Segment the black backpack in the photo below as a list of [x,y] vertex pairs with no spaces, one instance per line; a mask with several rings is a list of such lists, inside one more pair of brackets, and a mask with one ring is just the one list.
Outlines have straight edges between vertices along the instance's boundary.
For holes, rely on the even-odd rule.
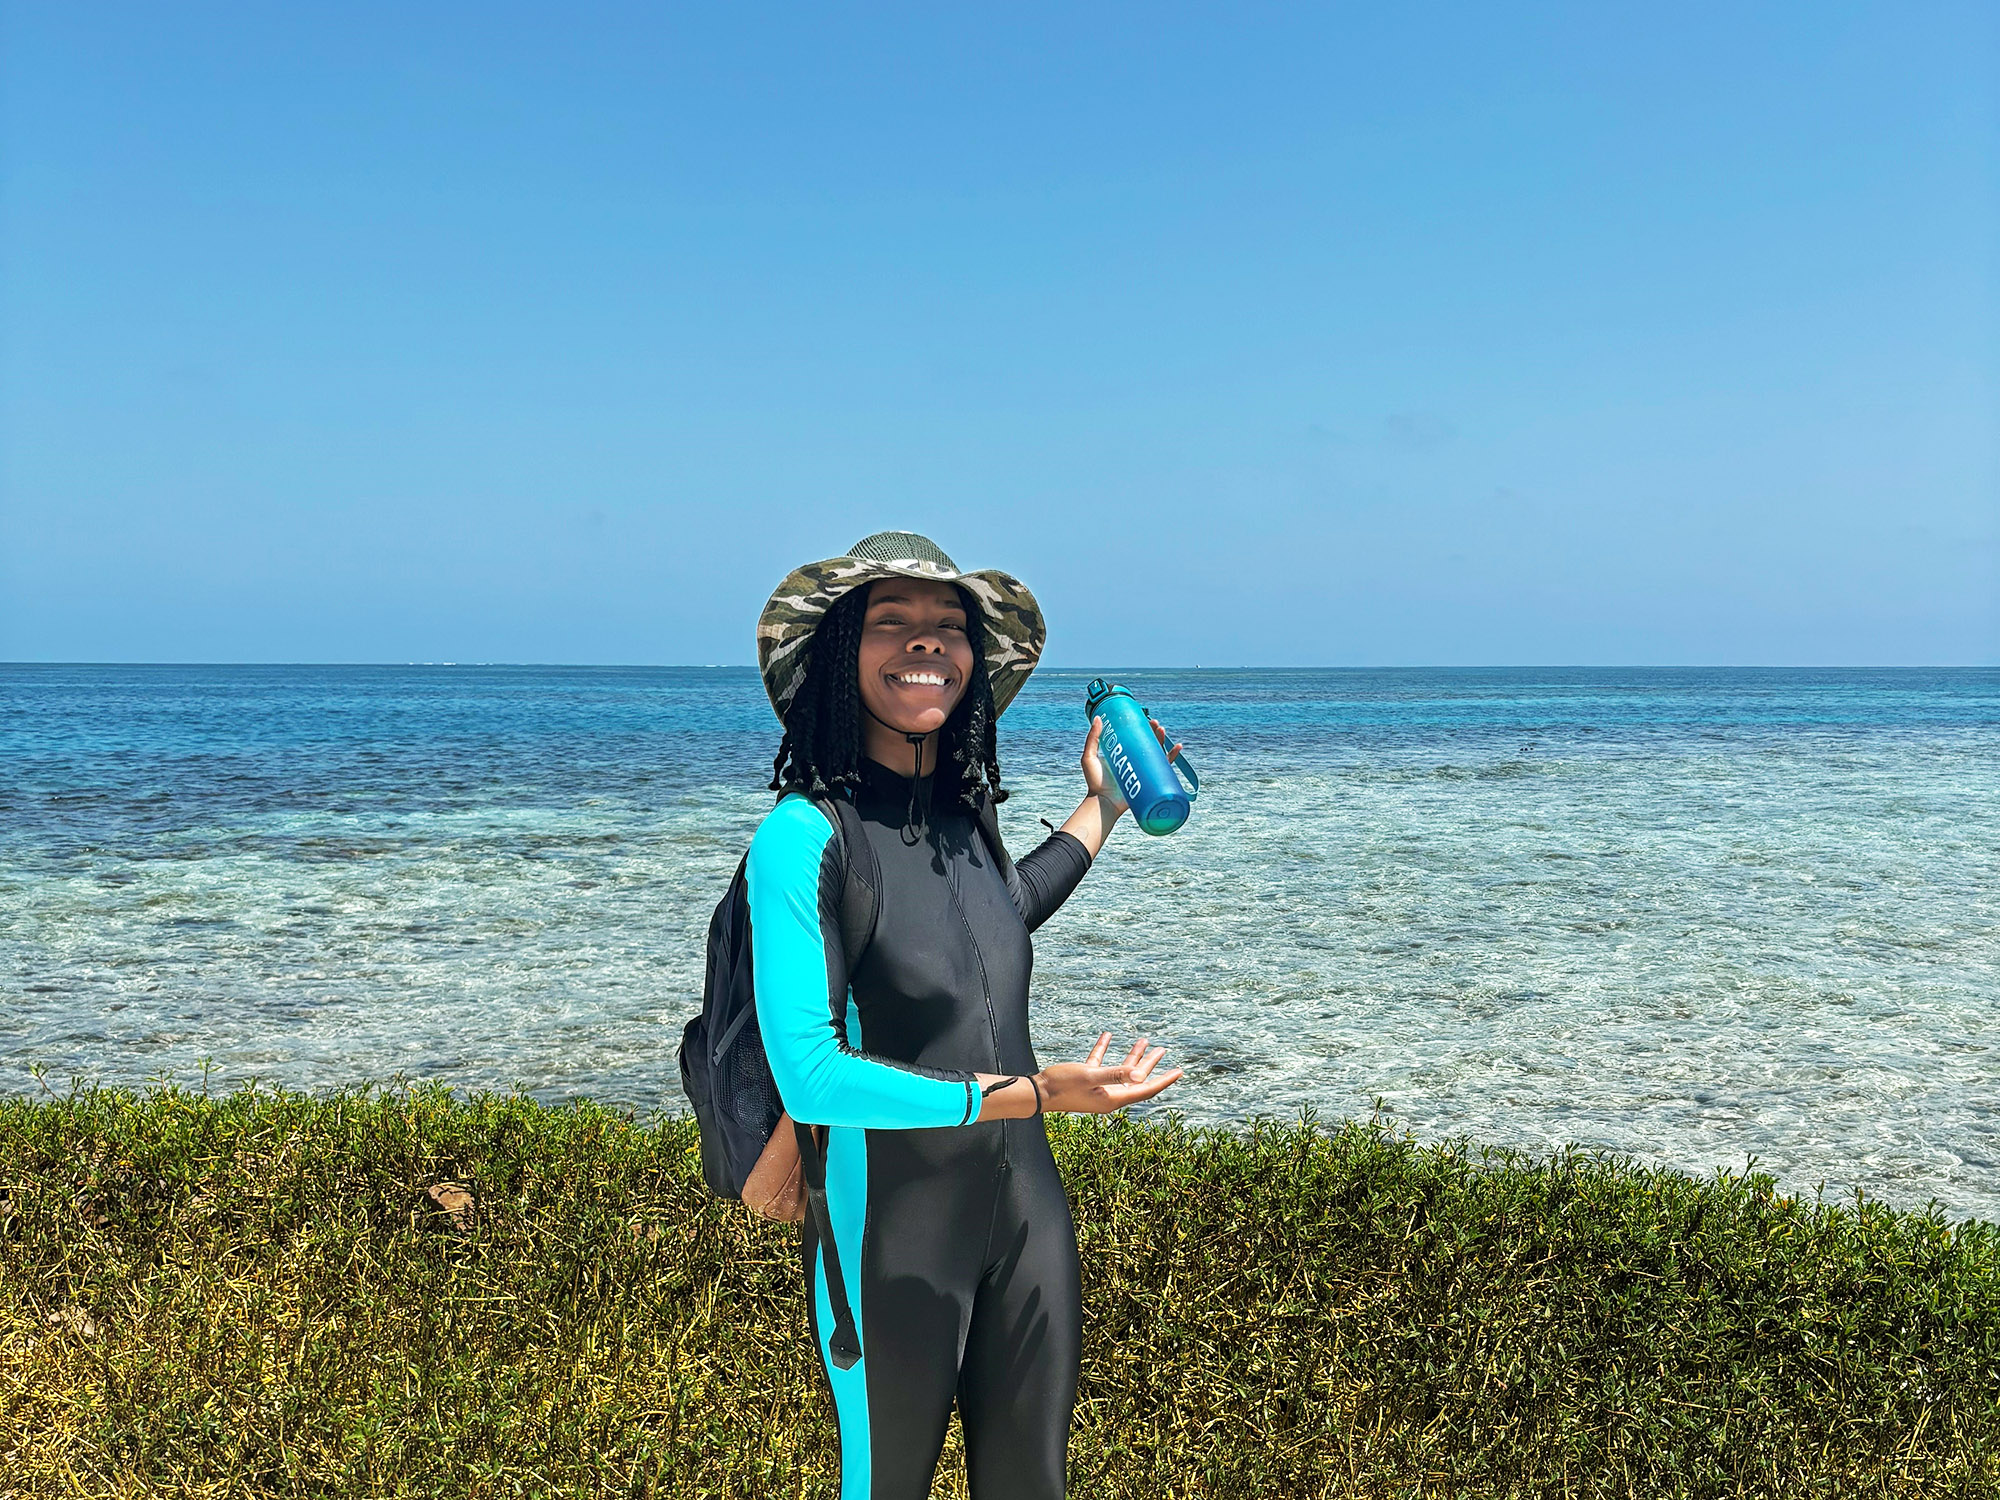
[[[698,1122],[702,1171],[706,1186],[719,1197],[740,1201],[747,1178],[777,1128],[783,1109],[769,1065],[755,1013],[746,853],[710,920],[702,1010],[686,1024],[679,1053],[681,1080]],[[810,798],[832,826],[844,870],[841,909],[842,943],[850,975],[858,967],[874,935],[879,906],[880,868],[853,804],[844,798],[817,796]],[[794,1121],[806,1202],[822,1248],[829,1298],[836,1322],[829,1348],[837,1368],[849,1369],[862,1355],[825,1203],[825,1159],[812,1127]],[[977,822],[1003,879],[1011,879],[1011,863],[1002,844],[993,802],[982,796]]]

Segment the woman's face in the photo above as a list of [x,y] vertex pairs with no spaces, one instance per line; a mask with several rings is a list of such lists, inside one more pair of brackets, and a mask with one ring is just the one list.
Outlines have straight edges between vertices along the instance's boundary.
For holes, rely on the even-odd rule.
[[941,728],[962,698],[975,665],[963,601],[955,585],[937,581],[890,578],[870,584],[857,660],[860,697],[874,718],[905,734],[929,734]]

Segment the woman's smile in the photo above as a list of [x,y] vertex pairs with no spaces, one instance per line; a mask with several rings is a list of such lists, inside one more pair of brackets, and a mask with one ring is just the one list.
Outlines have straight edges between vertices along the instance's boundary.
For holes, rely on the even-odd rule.
[[888,674],[889,682],[905,689],[947,691],[954,685],[956,680],[953,676],[930,667],[921,667]]

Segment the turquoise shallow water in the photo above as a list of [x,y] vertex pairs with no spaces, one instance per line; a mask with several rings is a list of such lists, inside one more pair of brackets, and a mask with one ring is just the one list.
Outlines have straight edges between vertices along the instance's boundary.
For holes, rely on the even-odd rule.
[[[1205,792],[1189,827],[1164,840],[1122,829],[1074,900],[1037,938],[1037,1041],[1045,1058],[1076,1051],[1099,1028],[1156,1036],[1191,1072],[1165,1100],[1199,1120],[1367,1112],[1376,1099],[1422,1137],[1452,1134],[1540,1149],[1575,1140],[1698,1172],[1755,1158],[1785,1182],[2000,1220],[2000,671],[1895,671],[1138,671],[1125,677],[1199,757]],[[329,668],[0,666],[0,1088],[156,1077],[325,1087],[399,1075],[678,1109],[674,1046],[695,997],[707,914],[763,809],[775,724],[748,669]],[[1084,673],[1043,672],[1005,719],[1009,842],[1024,849],[1075,803]]]

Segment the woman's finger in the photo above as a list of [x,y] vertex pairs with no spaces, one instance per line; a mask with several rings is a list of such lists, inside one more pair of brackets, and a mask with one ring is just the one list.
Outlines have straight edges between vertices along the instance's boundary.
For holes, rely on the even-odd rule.
[[1143,1055],[1147,1046],[1148,1038],[1140,1037],[1135,1042],[1125,1057],[1121,1066],[1128,1071],[1136,1064]]
[[1143,1082],[1163,1058],[1165,1049],[1161,1046],[1153,1048],[1139,1059],[1136,1067],[1128,1067],[1128,1074],[1133,1082]]
[[1155,1097],[1182,1077],[1184,1070],[1176,1068],[1139,1083],[1126,1084],[1107,1092],[1108,1096],[1116,1100],[1116,1108]]
[[1094,1067],[1101,1066],[1111,1041],[1111,1033],[1107,1032],[1100,1033],[1095,1044],[1086,1058],[1086,1065]]
[[1101,717],[1093,717],[1080,758],[1080,763],[1087,789],[1094,794],[1101,794],[1104,790],[1104,767],[1099,748],[1103,721]]

